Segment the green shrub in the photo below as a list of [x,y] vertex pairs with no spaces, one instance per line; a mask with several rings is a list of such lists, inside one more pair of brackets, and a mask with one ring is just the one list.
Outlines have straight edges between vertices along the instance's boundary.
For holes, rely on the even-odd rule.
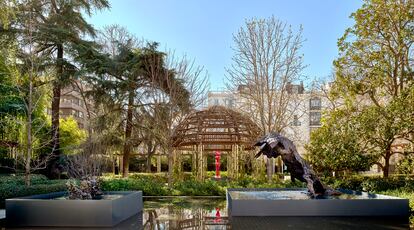
[[130,179],[139,179],[150,180],[155,181],[161,183],[167,183],[167,176],[163,173],[135,173],[129,176]]
[[401,188],[411,189],[414,190],[414,185],[412,180],[401,177],[394,177],[384,178],[380,177],[358,176],[350,176],[352,177],[338,178],[323,178],[322,181],[327,184],[334,188],[338,188],[354,190],[370,192],[376,192],[396,189]]
[[327,184],[328,184],[334,188],[348,189],[352,190],[356,190],[361,191],[362,189],[362,185],[361,185],[364,180],[364,178],[362,177],[355,176],[353,177],[337,179],[336,178],[334,179],[328,180],[326,183],[323,179],[321,180]]
[[[5,184],[25,185],[25,176],[21,174],[14,175],[12,174],[9,174],[5,175],[1,175],[0,178],[0,185],[1,187],[4,183]],[[32,174],[31,177],[31,183],[32,185],[41,184],[47,183],[48,179],[46,176],[39,174]]]
[[406,183],[405,179],[396,177],[391,177],[389,178],[365,178],[365,180],[361,183],[362,189],[363,191],[374,192],[384,191],[388,190],[392,190],[400,188],[405,187]]
[[5,199],[33,195],[65,191],[66,189],[66,180],[45,180],[41,185],[38,180],[36,185],[34,184],[28,187],[22,184],[17,184],[13,182],[9,183],[5,183],[6,180],[3,177],[2,183],[0,186],[0,207],[4,207]]
[[[207,170],[206,175],[208,178],[213,178],[216,174],[216,172],[214,171],[208,171]],[[228,172],[226,171],[221,171],[220,174],[221,177],[224,178],[228,176]]]
[[158,181],[146,178],[141,178],[137,179],[131,178],[126,179],[104,179],[101,184],[103,191],[134,191],[141,190],[145,196],[158,196],[169,195],[169,189],[165,185],[165,183],[158,182]]
[[187,180],[180,182],[175,183],[173,187],[175,195],[194,196],[225,196],[226,191],[224,186],[221,186],[225,183],[216,182],[218,181],[208,180],[208,179],[203,182],[201,182],[194,180]]

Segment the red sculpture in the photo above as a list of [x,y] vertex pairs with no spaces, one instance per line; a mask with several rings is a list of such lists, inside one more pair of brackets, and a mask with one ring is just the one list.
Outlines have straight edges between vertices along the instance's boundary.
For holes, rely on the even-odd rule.
[[216,179],[221,178],[220,173],[220,153],[221,152],[217,151],[215,153],[215,159],[216,173],[215,177]]
[[220,208],[216,208],[216,212],[215,216],[214,223],[217,223],[221,222]]

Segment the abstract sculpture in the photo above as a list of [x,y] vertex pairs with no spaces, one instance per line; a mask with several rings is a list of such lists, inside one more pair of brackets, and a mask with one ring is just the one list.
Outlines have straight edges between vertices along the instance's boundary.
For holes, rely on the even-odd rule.
[[256,154],[256,158],[263,154],[270,158],[275,158],[281,156],[283,162],[287,167],[287,169],[290,173],[292,180],[297,179],[303,182],[307,182],[307,187],[309,192],[312,197],[317,197],[325,195],[336,195],[341,194],[334,190],[323,185],[315,173],[307,162],[301,157],[297,151],[295,146],[292,141],[285,137],[277,133],[272,132],[266,135],[259,139],[255,145],[256,146],[260,146],[260,151]]

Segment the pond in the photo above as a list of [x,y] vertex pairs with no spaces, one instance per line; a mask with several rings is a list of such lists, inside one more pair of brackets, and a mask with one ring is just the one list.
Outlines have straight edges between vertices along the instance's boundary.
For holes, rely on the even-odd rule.
[[351,229],[356,230],[361,229],[409,229],[409,222],[408,218],[390,218],[378,217],[374,218],[368,217],[237,217],[230,220],[227,215],[226,200],[214,198],[191,198],[177,197],[175,198],[146,198],[144,202],[143,225],[143,229],[148,230],[175,229],[213,229],[217,230],[222,229],[319,229]]
[[[226,200],[222,198],[201,198],[179,197],[170,197],[158,198],[144,198],[144,212],[127,220],[112,229],[121,229],[160,230],[175,229],[173,230],[186,229],[200,230],[209,229],[213,230],[232,229],[245,230],[258,229],[287,229],[291,230],[300,229],[339,229],[350,229],[355,230],[364,229],[410,229],[408,218],[360,217],[238,217],[229,219],[227,213]],[[54,228],[34,228],[37,229],[56,229]],[[71,228],[61,228],[65,230]],[[81,228],[85,230],[89,228]]]

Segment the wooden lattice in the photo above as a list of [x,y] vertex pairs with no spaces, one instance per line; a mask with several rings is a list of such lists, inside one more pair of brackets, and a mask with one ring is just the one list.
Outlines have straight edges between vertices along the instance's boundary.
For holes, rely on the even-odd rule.
[[183,122],[178,125],[174,132],[173,139],[173,148],[180,150],[192,150],[196,146],[202,145],[205,151],[219,150],[227,152],[232,150],[232,145],[244,146],[244,150],[250,150],[253,148],[253,144],[260,135],[260,131],[257,125],[248,118],[240,113],[222,106],[214,106],[205,110],[197,111],[190,113]]

